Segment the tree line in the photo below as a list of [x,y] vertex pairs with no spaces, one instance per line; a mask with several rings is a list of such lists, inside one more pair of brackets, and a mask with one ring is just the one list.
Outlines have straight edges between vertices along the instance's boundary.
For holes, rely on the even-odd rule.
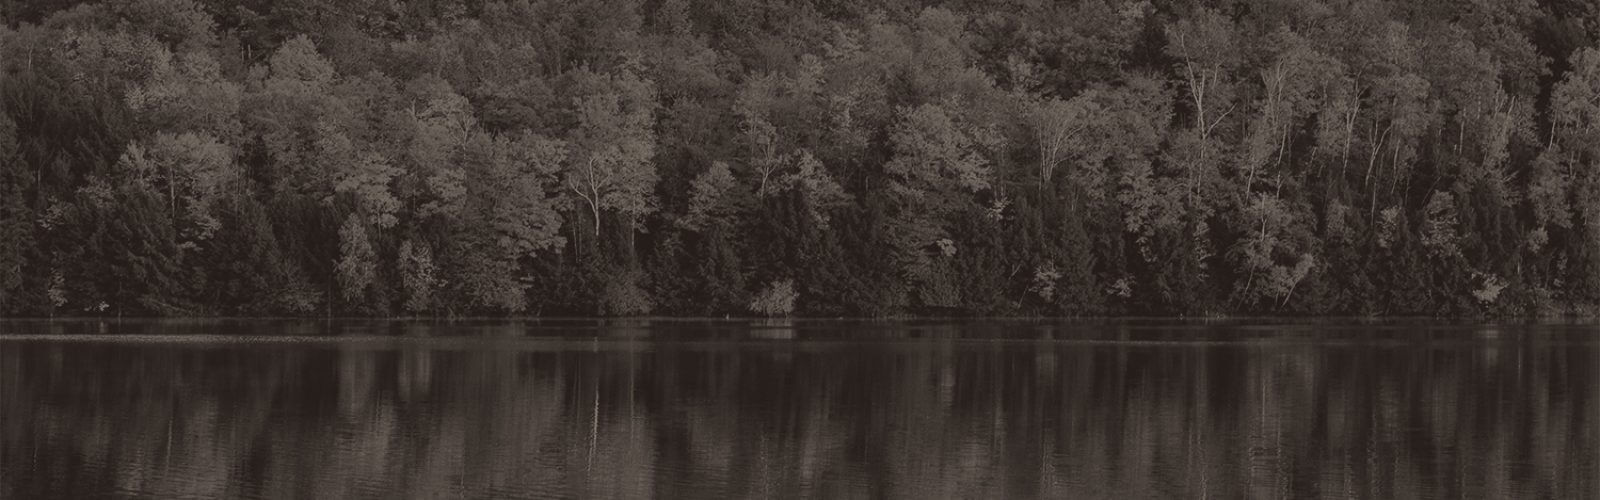
[[110,0],[92,2],[0,1],[0,314],[9,315],[1076,315],[1169,314],[1545,315],[1592,312],[1600,297],[1600,9],[1585,0],[1162,0],[739,1],[683,0]]

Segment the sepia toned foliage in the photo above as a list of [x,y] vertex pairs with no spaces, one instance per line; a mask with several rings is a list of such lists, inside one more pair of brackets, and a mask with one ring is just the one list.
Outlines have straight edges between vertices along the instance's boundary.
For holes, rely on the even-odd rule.
[[[4,3],[0,22],[0,314],[637,314],[743,314],[776,283],[793,283],[793,314],[1525,314],[1600,305],[1600,23],[1582,2],[1432,2],[1300,0],[1233,5],[1114,0],[1075,2],[946,2],[820,7],[805,2],[544,1],[384,3],[301,0],[280,6],[210,0],[118,0],[93,3]],[[84,247],[115,236],[128,239],[109,248]]]

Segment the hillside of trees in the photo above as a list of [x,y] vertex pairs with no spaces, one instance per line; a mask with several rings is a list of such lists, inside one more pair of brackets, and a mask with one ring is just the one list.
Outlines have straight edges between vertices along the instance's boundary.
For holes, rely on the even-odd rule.
[[1593,312],[1600,295],[1600,5],[1588,0],[770,0],[109,0],[100,2],[0,1],[0,315],[945,315],[1283,314],[1288,315],[1542,315]]

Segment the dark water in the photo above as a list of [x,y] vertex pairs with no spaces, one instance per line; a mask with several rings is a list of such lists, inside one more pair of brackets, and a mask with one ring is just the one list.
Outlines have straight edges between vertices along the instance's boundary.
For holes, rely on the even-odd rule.
[[822,497],[967,498],[1333,497],[1338,498],[1600,498],[1600,327],[1575,325],[1472,326],[1425,323],[1272,325],[1259,322],[700,322],[631,320],[606,324],[584,321],[470,322],[0,322],[0,498],[140,496],[165,498]]

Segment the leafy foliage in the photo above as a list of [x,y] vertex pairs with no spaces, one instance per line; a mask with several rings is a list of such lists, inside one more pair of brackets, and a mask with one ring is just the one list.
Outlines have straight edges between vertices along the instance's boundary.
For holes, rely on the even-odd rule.
[[72,6],[54,2],[8,6],[0,33],[0,314],[820,314],[1513,314],[1593,308],[1600,298],[1600,21],[1584,2],[1339,2],[1319,0],[1244,5],[1122,0],[1074,2],[946,2],[820,7],[807,2],[733,3],[550,1],[445,2],[391,9],[320,0],[264,8],[256,2],[118,0]]

